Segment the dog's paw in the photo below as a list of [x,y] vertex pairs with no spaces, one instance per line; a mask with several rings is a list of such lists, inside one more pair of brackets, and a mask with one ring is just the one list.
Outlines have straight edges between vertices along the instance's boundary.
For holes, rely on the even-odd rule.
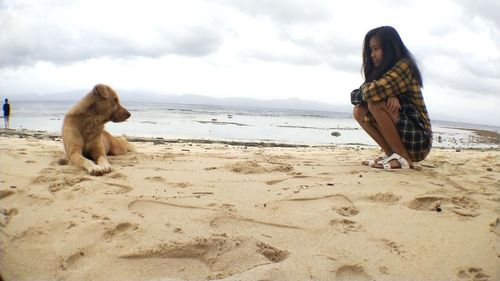
[[95,165],[89,168],[88,171],[89,174],[95,176],[101,176],[107,173],[111,172],[111,166],[108,164],[104,164],[106,165]]
[[111,166],[109,163],[103,163],[99,165],[104,171],[106,173],[110,173],[112,171]]
[[89,169],[88,168],[88,173],[93,176],[101,176],[105,174],[105,172],[101,167],[97,166],[93,167]]

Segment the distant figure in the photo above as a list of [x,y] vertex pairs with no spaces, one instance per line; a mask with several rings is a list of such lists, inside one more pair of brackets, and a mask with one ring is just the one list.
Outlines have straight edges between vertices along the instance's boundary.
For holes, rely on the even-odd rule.
[[4,122],[5,128],[9,128],[10,108],[11,110],[9,102],[8,104],[8,99],[5,99],[5,102],[3,106],[3,112]]

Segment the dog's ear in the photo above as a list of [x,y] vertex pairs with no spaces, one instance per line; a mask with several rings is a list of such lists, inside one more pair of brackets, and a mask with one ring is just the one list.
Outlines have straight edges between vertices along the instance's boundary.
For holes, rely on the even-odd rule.
[[94,88],[94,92],[100,96],[100,97],[105,98],[105,99],[110,97],[111,95],[109,91],[109,87],[105,85],[101,84],[97,84]]

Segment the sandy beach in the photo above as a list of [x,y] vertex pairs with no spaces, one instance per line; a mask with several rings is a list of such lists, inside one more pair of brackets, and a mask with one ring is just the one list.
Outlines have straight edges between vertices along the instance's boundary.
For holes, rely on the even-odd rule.
[[68,165],[59,165],[59,159],[64,158],[62,142],[58,136],[5,134],[0,137],[0,272],[4,280],[307,280],[475,280],[500,280],[500,151],[496,149],[435,149],[415,170],[383,171],[360,165],[361,161],[380,153],[375,147],[341,146],[312,147],[308,146],[285,147],[264,145],[191,142],[135,141],[136,152],[109,158],[114,171],[102,177],[90,176],[84,171]]

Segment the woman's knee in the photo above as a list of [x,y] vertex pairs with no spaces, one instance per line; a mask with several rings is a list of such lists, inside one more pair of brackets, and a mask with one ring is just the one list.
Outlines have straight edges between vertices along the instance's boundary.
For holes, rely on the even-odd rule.
[[372,102],[368,103],[368,110],[371,112],[376,112],[385,109],[387,106],[385,101],[379,101],[377,102]]
[[368,112],[368,108],[366,106],[358,105],[353,108],[353,115],[355,119],[359,122],[362,122],[364,118],[364,117],[367,113]]
[[388,108],[387,103],[385,100],[381,101],[368,103],[368,110],[374,115],[375,119],[379,118],[379,116],[383,115],[384,117],[387,113],[394,123],[398,121],[399,115],[399,111],[392,111]]

